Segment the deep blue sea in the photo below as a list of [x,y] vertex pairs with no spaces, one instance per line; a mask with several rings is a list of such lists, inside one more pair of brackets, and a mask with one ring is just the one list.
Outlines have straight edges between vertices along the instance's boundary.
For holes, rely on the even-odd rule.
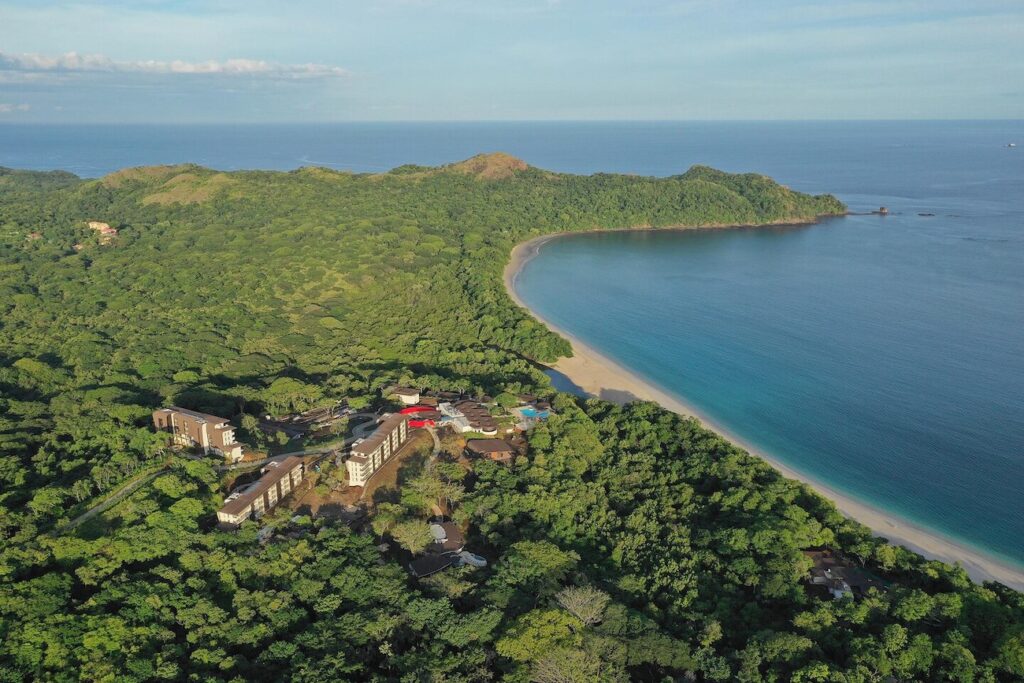
[[359,124],[292,126],[0,126],[0,166],[66,170],[93,177],[130,165],[193,162],[225,170],[244,168],[287,169],[311,165],[375,172],[406,163],[443,164],[485,151],[507,151],[545,169],[573,172],[613,171],[665,176],[702,163],[730,171],[757,171],[804,192],[833,192],[857,212],[889,206],[890,216],[851,216],[805,227],[571,236],[549,242],[518,278],[519,294],[540,314],[637,373],[686,400],[715,422],[794,468],[836,489],[1016,564],[1024,563],[1024,122],[970,122]]

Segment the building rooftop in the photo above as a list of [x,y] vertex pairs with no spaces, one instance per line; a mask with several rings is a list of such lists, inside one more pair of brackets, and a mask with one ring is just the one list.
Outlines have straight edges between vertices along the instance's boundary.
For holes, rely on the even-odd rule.
[[412,561],[408,566],[412,575],[418,578],[425,577],[452,566],[457,563],[457,557],[456,553],[450,553],[445,555],[424,555]]
[[368,437],[352,445],[350,450],[354,454],[370,454],[380,446],[399,425],[405,421],[408,416],[398,413],[394,413],[382,420],[375,431]]
[[199,412],[175,406],[161,409],[162,411],[169,412],[174,412],[185,415],[217,425],[219,424],[230,423],[229,419]]
[[883,590],[887,588],[887,583],[879,578],[860,568],[852,565],[841,555],[830,550],[824,550],[804,550],[803,554],[810,559],[814,564],[810,571],[811,576],[823,577],[831,584],[836,581],[845,582],[852,590],[863,594],[872,586]]
[[468,441],[466,445],[467,449],[478,454],[487,454],[495,452],[510,453],[515,453],[514,448],[507,442],[501,439],[474,439]]
[[488,409],[476,401],[468,400],[463,400],[454,405],[455,409],[466,417],[472,427],[482,429],[486,431],[494,431],[497,427],[497,421],[490,413]]
[[262,477],[247,488],[241,494],[236,497],[229,496],[220,511],[232,515],[237,515],[243,512],[252,502],[263,494],[297,467],[303,466],[303,459],[298,456],[290,456],[282,461],[268,464],[265,472]]
[[431,524],[432,534],[435,526],[441,529],[441,533],[434,536],[435,540],[429,544],[426,550],[429,553],[438,554],[461,551],[465,547],[465,542],[463,534],[460,528],[455,524],[451,522],[444,522],[440,524]]

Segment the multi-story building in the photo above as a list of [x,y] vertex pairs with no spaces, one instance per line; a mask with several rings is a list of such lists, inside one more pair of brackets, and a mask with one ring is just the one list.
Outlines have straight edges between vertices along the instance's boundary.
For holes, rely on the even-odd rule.
[[223,506],[218,512],[218,520],[222,525],[236,527],[248,519],[260,517],[273,508],[299,485],[304,477],[304,469],[302,457],[291,456],[281,461],[269,463],[263,470],[263,476],[255,482],[229,495]]
[[201,448],[205,454],[216,453],[235,463],[242,458],[242,446],[235,441],[234,432],[235,428],[228,419],[173,406],[154,411],[153,419],[156,430],[168,433],[172,442],[178,445]]
[[350,486],[364,486],[368,479],[396,453],[408,437],[407,415],[396,413],[387,416],[380,422],[376,430],[368,437],[351,445],[351,454],[346,464]]

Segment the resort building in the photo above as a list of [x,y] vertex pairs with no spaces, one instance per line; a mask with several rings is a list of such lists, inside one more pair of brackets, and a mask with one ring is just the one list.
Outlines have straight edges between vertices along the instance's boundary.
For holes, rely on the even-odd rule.
[[173,406],[155,411],[152,415],[156,430],[170,434],[171,443],[191,448],[201,448],[204,454],[215,453],[223,456],[233,463],[242,459],[242,446],[235,441],[234,432],[235,428],[228,419]]
[[498,428],[497,420],[492,416],[486,407],[475,401],[469,400],[462,400],[455,404],[445,402],[439,404],[438,409],[447,419],[445,423],[459,433],[476,432],[489,436],[497,434]]
[[471,430],[488,436],[497,434],[498,427],[497,420],[493,417],[485,406],[475,401],[469,400],[464,400],[454,405],[455,409],[462,413],[468,421]]
[[387,416],[380,422],[376,430],[368,437],[354,443],[351,447],[351,454],[346,463],[349,486],[364,486],[371,476],[395,454],[406,440],[408,435],[407,415],[396,413]]
[[302,457],[291,456],[281,461],[269,463],[263,470],[263,476],[255,482],[229,495],[224,505],[218,512],[218,519],[221,524],[228,527],[236,527],[248,519],[259,518],[274,507],[300,484],[304,477],[304,467]]
[[395,387],[392,393],[397,396],[402,403],[406,405],[414,405],[420,402],[420,394],[419,390],[405,387]]
[[515,457],[515,449],[506,441],[499,439],[474,439],[468,441],[466,445],[466,450],[478,457],[485,458],[500,462],[509,462]]

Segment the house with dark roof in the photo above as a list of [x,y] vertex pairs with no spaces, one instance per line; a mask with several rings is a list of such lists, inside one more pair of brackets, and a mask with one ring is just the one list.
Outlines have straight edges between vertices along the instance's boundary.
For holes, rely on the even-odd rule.
[[431,543],[427,546],[423,555],[413,560],[408,566],[410,573],[417,578],[425,577],[461,563],[459,552],[463,552],[465,545],[464,536],[460,528],[452,522],[431,523],[429,527],[432,538]]
[[386,416],[382,419],[377,428],[370,436],[355,442],[350,449],[351,454],[346,463],[349,486],[364,486],[371,476],[385,464],[401,447],[408,438],[408,415],[395,413]]
[[426,548],[426,552],[437,555],[443,554],[451,552],[457,553],[462,551],[465,546],[464,536],[460,528],[455,524],[450,522],[430,524],[430,530],[433,540]]
[[173,406],[154,411],[152,417],[156,430],[167,433],[171,443],[191,448],[201,448],[205,454],[215,453],[223,456],[231,462],[236,462],[242,459],[242,446],[235,441],[235,428],[228,419]]
[[466,442],[466,450],[477,457],[484,458],[500,462],[509,462],[515,457],[516,451],[509,443],[501,439],[472,439]]
[[824,550],[806,550],[802,553],[814,563],[809,574],[809,583],[828,593],[835,599],[847,597],[863,597],[871,587],[884,590],[888,587],[885,582],[859,567],[853,566],[838,553],[826,549]]
[[255,482],[234,492],[226,498],[224,504],[217,514],[219,523],[224,527],[235,528],[248,519],[257,519],[273,508],[302,482],[304,475],[304,463],[302,457],[291,456],[282,460],[269,463],[264,468],[261,478]]
[[422,578],[431,575],[455,565],[459,562],[458,554],[453,552],[445,555],[433,555],[435,554],[424,555],[413,560],[408,566],[410,573],[416,578]]

